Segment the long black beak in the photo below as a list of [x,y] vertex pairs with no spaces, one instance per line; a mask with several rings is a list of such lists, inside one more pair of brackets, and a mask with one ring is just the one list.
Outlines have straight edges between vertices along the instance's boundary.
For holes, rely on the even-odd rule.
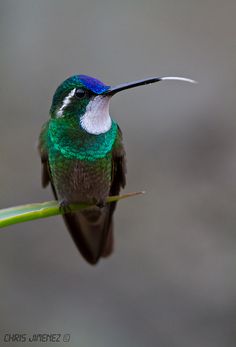
[[121,91],[143,85],[151,84],[154,83],[167,80],[176,80],[193,83],[197,83],[197,82],[191,79],[182,77],[170,77],[166,76],[168,77],[154,77],[136,81],[128,83],[121,84],[117,86],[112,87],[103,94],[107,95],[111,95],[111,96]]

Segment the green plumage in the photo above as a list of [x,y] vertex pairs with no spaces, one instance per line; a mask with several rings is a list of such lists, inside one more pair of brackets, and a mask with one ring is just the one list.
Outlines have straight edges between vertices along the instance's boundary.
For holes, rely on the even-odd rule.
[[112,125],[110,130],[105,133],[100,134],[96,135],[89,134],[79,126],[77,120],[71,119],[73,120],[68,121],[64,119],[58,119],[56,120],[51,120],[49,123],[47,133],[47,146],[50,147],[51,152],[55,151],[59,151],[65,158],[74,159],[84,160],[89,161],[96,161],[97,159],[104,158],[112,149],[116,139],[118,131],[117,130],[117,124],[112,120]]
[[[58,193],[62,200],[69,200],[71,202],[78,202],[77,197],[79,195],[81,199],[86,202],[96,201],[100,202],[105,199],[108,194],[107,190],[110,188],[112,177],[113,160],[112,153],[123,150],[121,133],[118,129],[117,125],[113,120],[111,128],[108,132],[97,135],[88,134],[73,120],[68,121],[63,119],[51,119],[43,127],[40,137],[40,142],[41,154],[46,153],[51,176],[53,180],[54,187]],[[81,185],[79,194],[78,194],[76,184],[80,180]],[[77,169],[77,177],[72,177]],[[70,192],[70,198],[68,199],[67,196]],[[68,180],[69,176],[72,179]]]

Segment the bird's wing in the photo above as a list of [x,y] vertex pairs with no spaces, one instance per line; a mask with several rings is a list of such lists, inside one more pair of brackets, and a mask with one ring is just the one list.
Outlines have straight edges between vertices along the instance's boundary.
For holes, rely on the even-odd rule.
[[48,155],[47,140],[48,122],[43,125],[39,138],[39,142],[38,147],[41,159],[42,167],[42,186],[45,187],[47,186],[50,181],[50,174],[48,162]]
[[42,186],[45,188],[51,182],[51,186],[55,199],[58,199],[51,175],[49,163],[48,154],[47,138],[48,134],[48,129],[49,123],[47,122],[43,125],[39,138],[39,142],[38,147],[41,159],[42,167],[42,176],[41,174]]
[[118,136],[112,152],[112,180],[110,192],[110,195],[118,195],[120,191],[120,189],[125,187],[126,181],[126,165],[125,152],[124,147],[122,141],[122,133],[119,127],[118,129]]
[[[126,165],[125,152],[124,147],[122,141],[122,132],[118,126],[118,136],[112,154],[112,181],[109,195],[112,196],[119,195],[120,189],[125,187],[126,181]],[[109,204],[109,209],[107,219],[107,229],[108,229],[107,233],[106,242],[103,248],[102,255],[104,257],[108,256],[112,253],[113,249],[113,244],[114,240],[113,235],[113,225],[112,216],[114,212],[117,202],[113,202]]]

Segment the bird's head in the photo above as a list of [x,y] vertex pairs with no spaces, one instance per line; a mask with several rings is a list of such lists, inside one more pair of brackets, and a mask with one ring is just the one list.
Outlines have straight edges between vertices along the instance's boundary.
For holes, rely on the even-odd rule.
[[110,128],[112,123],[109,113],[109,103],[112,96],[120,91],[139,86],[166,80],[180,80],[195,83],[195,81],[181,77],[155,77],[123,84],[113,87],[106,85],[102,82],[92,77],[84,75],[76,75],[67,79],[59,85],[54,94],[50,111],[51,117],[54,119],[62,119],[67,120],[72,119],[76,119],[81,127],[88,133],[96,135],[107,132]]

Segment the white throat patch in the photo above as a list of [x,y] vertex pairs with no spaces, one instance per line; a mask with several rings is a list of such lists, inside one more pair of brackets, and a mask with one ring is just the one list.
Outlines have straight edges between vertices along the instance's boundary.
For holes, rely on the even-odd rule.
[[98,95],[94,99],[90,101],[86,108],[86,112],[85,113],[80,119],[80,123],[83,129],[89,133],[91,134],[98,135],[106,132],[111,128],[112,122],[109,113],[109,104],[110,98],[111,97]]

